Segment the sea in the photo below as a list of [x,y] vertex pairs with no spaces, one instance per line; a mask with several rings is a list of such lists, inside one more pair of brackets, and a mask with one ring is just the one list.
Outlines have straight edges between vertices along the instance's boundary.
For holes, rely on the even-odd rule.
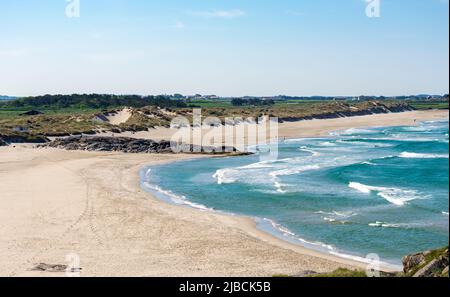
[[260,229],[286,241],[326,253],[363,262],[378,259],[386,265],[400,269],[402,257],[412,253],[449,245],[449,121],[443,120],[423,122],[416,126],[378,127],[337,131],[326,137],[292,139],[278,142],[278,158],[263,159],[258,152],[260,147],[251,147],[255,154],[250,156],[197,159],[144,168],[141,173],[142,187],[165,201],[205,211],[213,211],[253,218]]

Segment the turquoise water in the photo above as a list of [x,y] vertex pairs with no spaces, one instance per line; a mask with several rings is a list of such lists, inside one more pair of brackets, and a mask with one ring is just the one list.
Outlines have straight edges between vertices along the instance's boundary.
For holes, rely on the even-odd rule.
[[400,264],[402,256],[415,252],[448,245],[449,231],[449,135],[448,121],[423,122],[416,127],[399,127],[356,129],[336,132],[325,138],[313,138],[290,140],[279,144],[279,159],[271,161],[261,161],[258,155],[228,158],[217,158],[178,162],[166,165],[147,168],[142,172],[143,187],[167,201],[206,210],[213,210],[255,217],[259,227],[283,239],[326,252],[347,257],[363,258],[372,253],[378,254],[382,261],[396,265]]

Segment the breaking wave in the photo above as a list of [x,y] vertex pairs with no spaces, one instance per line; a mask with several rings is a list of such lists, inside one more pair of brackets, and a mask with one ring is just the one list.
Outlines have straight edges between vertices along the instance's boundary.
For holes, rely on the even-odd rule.
[[441,154],[430,154],[418,153],[402,152],[399,157],[402,158],[422,159],[442,159],[449,158],[449,155]]
[[287,228],[281,225],[270,219],[266,218],[262,219],[269,223],[275,230],[279,232],[284,236],[286,236],[290,238],[290,239],[294,239],[298,241],[307,246],[317,247],[325,250],[329,252],[335,251],[335,248],[331,245],[316,241],[317,242],[308,241],[300,237],[296,234]]
[[383,222],[378,222],[378,221],[374,223],[369,223],[368,226],[373,227],[392,228],[400,228],[403,226],[400,224],[391,224]]
[[379,196],[391,203],[398,206],[402,206],[406,205],[409,201],[426,198],[426,196],[421,195],[418,191],[396,188],[380,187],[365,185],[360,183],[354,182],[350,182],[349,187],[363,193],[367,194],[371,194],[372,192],[376,192],[378,196]]
[[213,176],[217,181],[217,182],[219,185],[224,184],[229,184],[234,183],[237,181],[237,177],[236,176],[239,172],[238,170],[234,169],[219,169],[221,170],[217,170],[216,172]]

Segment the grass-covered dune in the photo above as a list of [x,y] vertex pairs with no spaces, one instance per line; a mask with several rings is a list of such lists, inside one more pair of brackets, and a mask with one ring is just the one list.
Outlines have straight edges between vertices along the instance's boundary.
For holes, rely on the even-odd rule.
[[[14,100],[0,102],[0,137],[4,142],[42,142],[47,137],[55,137],[85,134],[94,134],[98,132],[143,131],[159,126],[168,127],[175,116],[183,116],[192,121],[192,109],[181,99],[174,100],[171,96],[149,96],[145,97],[133,95],[105,95],[92,94],[88,95],[49,95],[34,97],[21,98]],[[387,100],[381,101],[317,101],[279,102],[271,105],[249,106],[236,106],[224,104],[223,100],[218,100],[219,105],[205,105],[202,109],[202,118],[217,117],[224,123],[227,118],[251,118],[255,119],[265,116],[278,117],[280,122],[344,117],[415,110],[416,108],[404,101],[393,101]],[[118,113],[126,107],[129,111],[130,115],[124,122],[116,123],[108,120],[108,115]],[[430,109],[430,104],[425,107]]]

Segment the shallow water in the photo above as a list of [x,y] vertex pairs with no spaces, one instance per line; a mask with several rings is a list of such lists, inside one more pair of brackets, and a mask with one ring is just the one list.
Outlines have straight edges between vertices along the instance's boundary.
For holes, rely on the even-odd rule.
[[383,261],[397,265],[401,263],[402,256],[414,252],[448,245],[449,223],[448,211],[449,207],[449,166],[448,121],[423,122],[418,127],[395,127],[352,129],[336,132],[326,138],[313,138],[290,140],[279,144],[279,159],[271,161],[261,161],[258,155],[231,158],[205,159],[178,162],[144,169],[142,176],[143,186],[167,201],[206,210],[210,209],[255,217],[261,228],[283,239],[333,254],[360,259],[371,253],[378,254]]

